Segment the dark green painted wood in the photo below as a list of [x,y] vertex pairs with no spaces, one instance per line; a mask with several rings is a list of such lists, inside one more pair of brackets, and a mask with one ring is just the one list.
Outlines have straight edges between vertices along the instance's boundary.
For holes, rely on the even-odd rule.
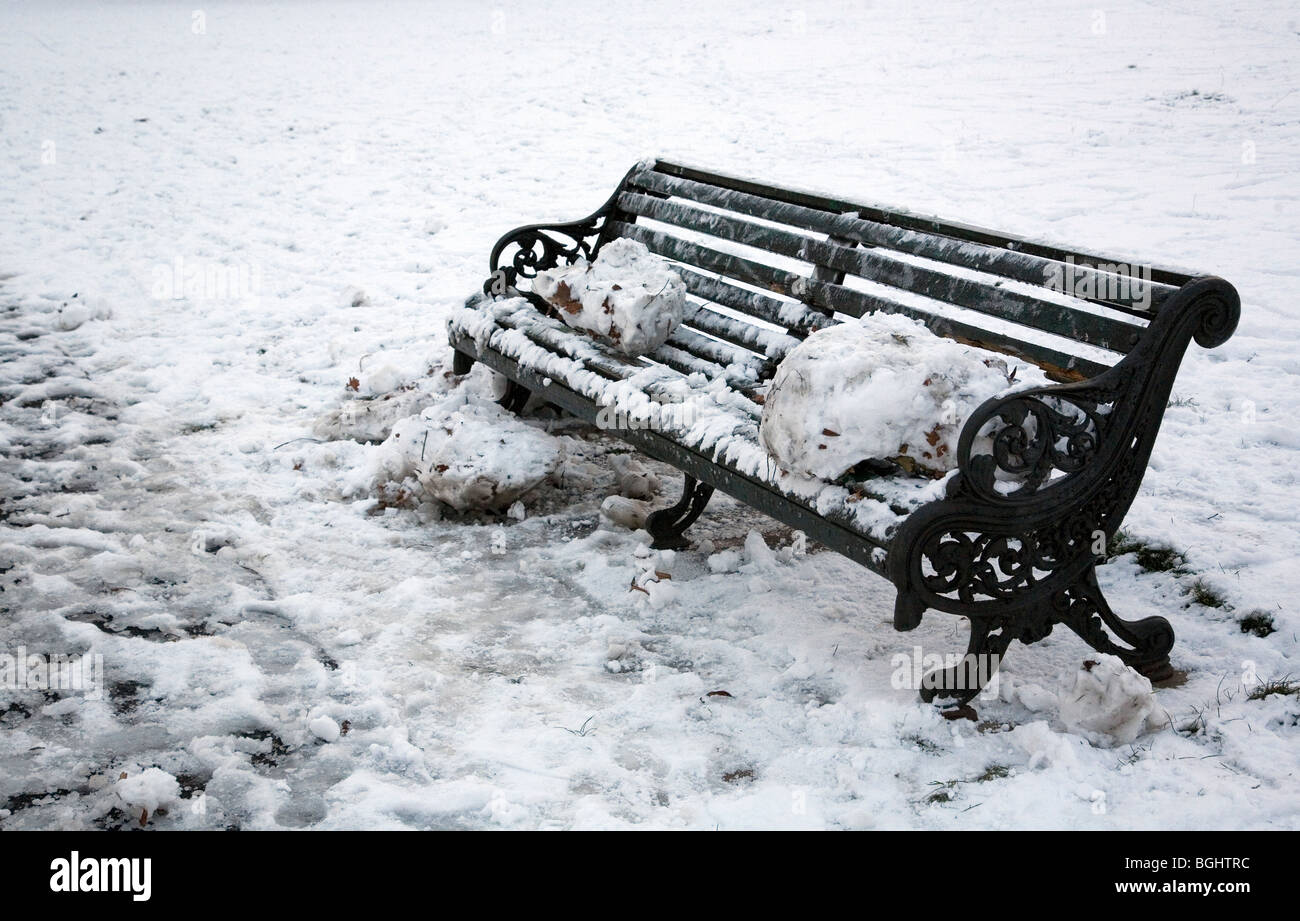
[[989,284],[884,257],[871,250],[856,249],[670,201],[625,192],[618,200],[620,207],[639,216],[832,269],[1039,330],[1115,352],[1127,353],[1139,340],[1144,327],[1035,298]]
[[[1123,257],[1066,248],[964,223],[944,220],[878,204],[858,202],[768,185],[737,177],[699,169],[659,159],[654,166],[654,172],[772,200],[838,214],[855,212],[872,221],[896,227],[978,243],[998,249],[1058,261],[1073,258],[1077,264],[1091,266],[1114,264],[1141,266],[1149,271],[1152,282],[1177,288],[1191,280],[1195,274],[1177,267],[1163,266]],[[633,173],[633,182],[648,171],[640,170]]]
[[771,376],[775,369],[776,363],[767,358],[756,355],[752,352],[724,342],[719,342],[706,336],[687,325],[681,325],[675,330],[668,340],[670,344],[683,349],[704,360],[713,362],[721,366],[738,365],[753,371],[757,379],[762,380]]
[[[638,240],[663,257],[719,273],[790,296],[806,298],[825,309],[857,317],[870,312],[897,313],[920,320],[936,334],[964,340],[1020,357],[1043,366],[1051,373],[1054,369],[1065,372],[1061,377],[1092,376],[1106,369],[1105,365],[1061,350],[1017,339],[864,292],[810,279],[714,250],[639,225],[616,222],[616,234]],[[690,288],[689,272],[678,269]]]
[[[693,368],[682,356],[671,351],[656,351],[647,359],[628,359],[597,340],[576,333],[568,329],[559,329],[535,322],[519,323],[509,316],[498,321],[503,327],[521,332],[535,344],[562,357],[570,359],[583,368],[609,380],[625,380],[657,363],[671,368],[679,373],[688,374],[701,369]],[[758,384],[725,374],[728,385],[749,397],[758,390]],[[672,403],[671,395],[653,386],[646,389],[647,394],[656,399]],[[756,420],[760,413],[758,404],[751,404],[750,412]],[[724,374],[724,368],[715,365],[712,369],[715,374]]]
[[[1060,261],[962,239],[901,228],[862,218],[858,213],[829,212],[678,178],[647,170],[629,176],[629,184],[655,197],[674,196],[740,214],[852,241],[867,246],[884,248],[1042,287],[1052,272],[1063,272],[1065,268]],[[1148,319],[1177,288],[1150,280],[1150,304],[1136,304],[1132,298],[1094,296],[1077,298],[1139,318]],[[1113,291],[1120,296],[1119,277],[1077,262],[1075,275],[1081,282],[1089,277],[1095,291]]]
[[779,361],[785,354],[784,349],[769,357],[767,353],[762,329],[753,324],[737,320],[716,310],[712,305],[688,297],[685,324],[701,332],[724,340],[731,343],[767,360]]
[[[832,325],[835,321],[824,312],[811,309],[804,304],[780,300],[730,284],[726,280],[703,275],[690,264],[685,263],[674,267],[685,283],[689,292],[701,298],[748,315],[784,329],[801,338],[813,331]],[[622,227],[636,226],[623,223]],[[771,289],[768,284],[762,286]]]

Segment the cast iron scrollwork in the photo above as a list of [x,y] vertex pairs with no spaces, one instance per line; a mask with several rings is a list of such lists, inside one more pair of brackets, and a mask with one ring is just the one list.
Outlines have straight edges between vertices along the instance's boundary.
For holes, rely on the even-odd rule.
[[[1100,590],[1093,570],[1089,568],[1075,584],[1054,594],[1051,600],[1052,617],[1071,629],[1096,650],[1114,655],[1155,681],[1166,676],[1170,670],[1168,655],[1174,644],[1174,633],[1168,619],[1156,616],[1130,621],[1121,619],[1111,610]],[[1127,645],[1116,644],[1112,634]]]
[[521,280],[531,280],[540,272],[565,264],[571,264],[580,258],[593,259],[609,235],[610,223],[617,219],[632,220],[631,216],[618,211],[617,201],[635,167],[605,203],[588,217],[574,222],[524,225],[508,232],[497,241],[489,255],[490,274],[483,287],[483,292],[494,298],[517,294],[516,285]]
[[1224,342],[1235,329],[1240,307],[1235,291],[1219,278],[1200,278],[1184,286],[1153,319],[1139,344],[1117,366],[1089,381],[1030,389],[989,400],[966,422],[958,448],[958,473],[949,483],[946,497],[914,511],[896,530],[889,554],[890,575],[898,590],[894,626],[904,631],[917,627],[926,608],[968,616],[984,638],[996,624],[999,635],[1032,642],[1049,634],[1054,623],[1064,623],[1100,651],[1114,654],[1151,675],[1166,670],[1174,631],[1162,617],[1126,622],[1110,611],[1096,582],[1094,568],[1135,497],[1143,477],[1183,352],[1192,339],[1208,349]]
[[[593,260],[609,233],[612,220],[630,217],[617,210],[616,201],[627,182],[626,176],[615,192],[597,211],[583,219],[575,222],[525,225],[509,231],[496,242],[489,256],[490,273],[481,290],[491,300],[522,295],[544,313],[551,309],[540,297],[529,290],[521,291],[516,287],[520,281],[533,279],[541,272],[582,259]],[[498,402],[512,412],[522,412],[532,392],[514,380],[506,380],[504,394]],[[457,351],[452,368],[456,374],[467,374],[474,361]]]
[[[506,296],[521,279],[533,279],[540,272],[554,268],[562,263],[570,264],[581,258],[591,260],[595,255],[607,215],[602,212],[581,221],[561,224],[529,225],[512,231],[498,240],[490,256],[492,273],[484,286],[484,292],[494,297]],[[504,258],[510,249],[509,258]]]
[[[980,492],[993,493],[1001,485],[1007,489],[999,495],[1010,497],[1035,493],[1056,476],[1078,473],[1091,461],[1105,437],[1109,407],[1081,394],[1060,395],[1049,388],[1039,388],[981,407],[965,430],[973,433],[969,442],[959,445],[959,459],[972,483]],[[989,453],[973,454],[978,432],[989,432],[981,440],[986,441]]]

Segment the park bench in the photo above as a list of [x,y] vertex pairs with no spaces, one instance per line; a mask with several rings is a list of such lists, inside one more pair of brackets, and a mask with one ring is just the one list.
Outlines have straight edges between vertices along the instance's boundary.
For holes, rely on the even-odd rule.
[[[686,437],[682,428],[628,425],[613,431],[638,449],[685,474],[682,498],[646,520],[656,547],[678,547],[716,488],[891,580],[897,589],[894,627],[911,631],[928,608],[970,618],[967,655],[925,677],[921,697],[962,705],[976,695],[1012,640],[1033,644],[1062,623],[1099,651],[1113,654],[1156,681],[1167,676],[1174,632],[1165,617],[1121,620],[1103,598],[1094,571],[1139,489],[1182,356],[1192,339],[1207,349],[1227,341],[1239,321],[1239,297],[1223,279],[1060,247],[900,210],[767,185],[659,160],[637,164],[598,211],[575,223],[525,225],[503,236],[491,250],[488,282],[448,320],[456,374],[480,360],[509,380],[502,404],[519,412],[531,393],[590,423],[631,387],[670,403],[689,390],[739,407],[731,430]],[[1053,383],[990,399],[964,423],[957,453],[958,471],[938,483],[881,468],[810,495],[783,487],[774,471],[754,462],[764,390],[784,354],[814,330],[876,311],[916,317],[936,334],[1038,365]],[[538,272],[594,255],[614,238],[632,238],[672,262],[689,291],[686,319],[662,348],[633,359],[556,321],[528,285]]]

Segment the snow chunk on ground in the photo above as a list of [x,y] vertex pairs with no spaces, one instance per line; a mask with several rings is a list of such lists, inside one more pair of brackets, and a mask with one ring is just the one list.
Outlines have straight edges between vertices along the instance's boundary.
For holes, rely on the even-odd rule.
[[151,767],[137,774],[130,774],[118,780],[114,788],[119,798],[131,814],[137,816],[145,809],[151,815],[161,806],[166,806],[176,801],[180,795],[180,787],[176,777],[156,767]]
[[686,291],[684,283],[663,258],[651,253],[643,243],[621,238],[606,243],[592,263],[582,258],[567,267],[539,273],[533,283],[534,291],[555,307],[560,318],[568,325],[610,340],[620,351],[633,356],[643,355],[661,346],[682,320]]
[[615,474],[620,496],[636,500],[651,500],[658,494],[661,484],[657,475],[635,456],[615,454],[609,458]]
[[337,741],[341,734],[341,728],[339,724],[328,716],[321,716],[309,721],[308,728],[313,735],[327,743]]
[[1060,694],[1060,717],[1066,727],[1102,744],[1117,744],[1130,743],[1137,737],[1156,704],[1151,682],[1114,655],[1099,654],[1096,660],[1085,661],[1075,676],[1073,688]]
[[413,492],[440,501],[458,510],[505,510],[547,478],[558,466],[562,452],[559,441],[548,433],[526,424],[491,401],[472,401],[463,392],[395,424],[379,460],[382,471],[379,481],[406,485]]
[[784,471],[833,481],[864,460],[892,460],[909,472],[938,476],[956,468],[956,446],[964,422],[982,402],[1007,390],[1012,383],[1042,384],[1047,381],[1036,366],[1017,366],[1013,376],[1005,357],[934,335],[921,322],[898,315],[872,314],[813,333],[781,362],[763,408],[759,437],[762,445]]
[[609,496],[602,502],[600,513],[603,519],[617,526],[633,530],[643,528],[648,517],[652,510],[650,502],[619,496]]

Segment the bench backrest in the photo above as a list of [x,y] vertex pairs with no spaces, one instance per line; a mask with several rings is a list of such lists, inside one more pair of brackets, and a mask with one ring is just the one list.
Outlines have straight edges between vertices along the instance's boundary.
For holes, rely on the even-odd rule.
[[630,171],[616,196],[602,239],[628,236],[676,263],[696,310],[688,324],[704,334],[736,340],[725,332],[739,320],[784,329],[796,337],[838,321],[837,314],[857,317],[872,311],[903,314],[921,320],[936,334],[1014,355],[1037,365],[1059,381],[1092,378],[1117,362],[1137,344],[1147,324],[1192,273],[1065,249],[879,206],[843,201],[658,161]]

